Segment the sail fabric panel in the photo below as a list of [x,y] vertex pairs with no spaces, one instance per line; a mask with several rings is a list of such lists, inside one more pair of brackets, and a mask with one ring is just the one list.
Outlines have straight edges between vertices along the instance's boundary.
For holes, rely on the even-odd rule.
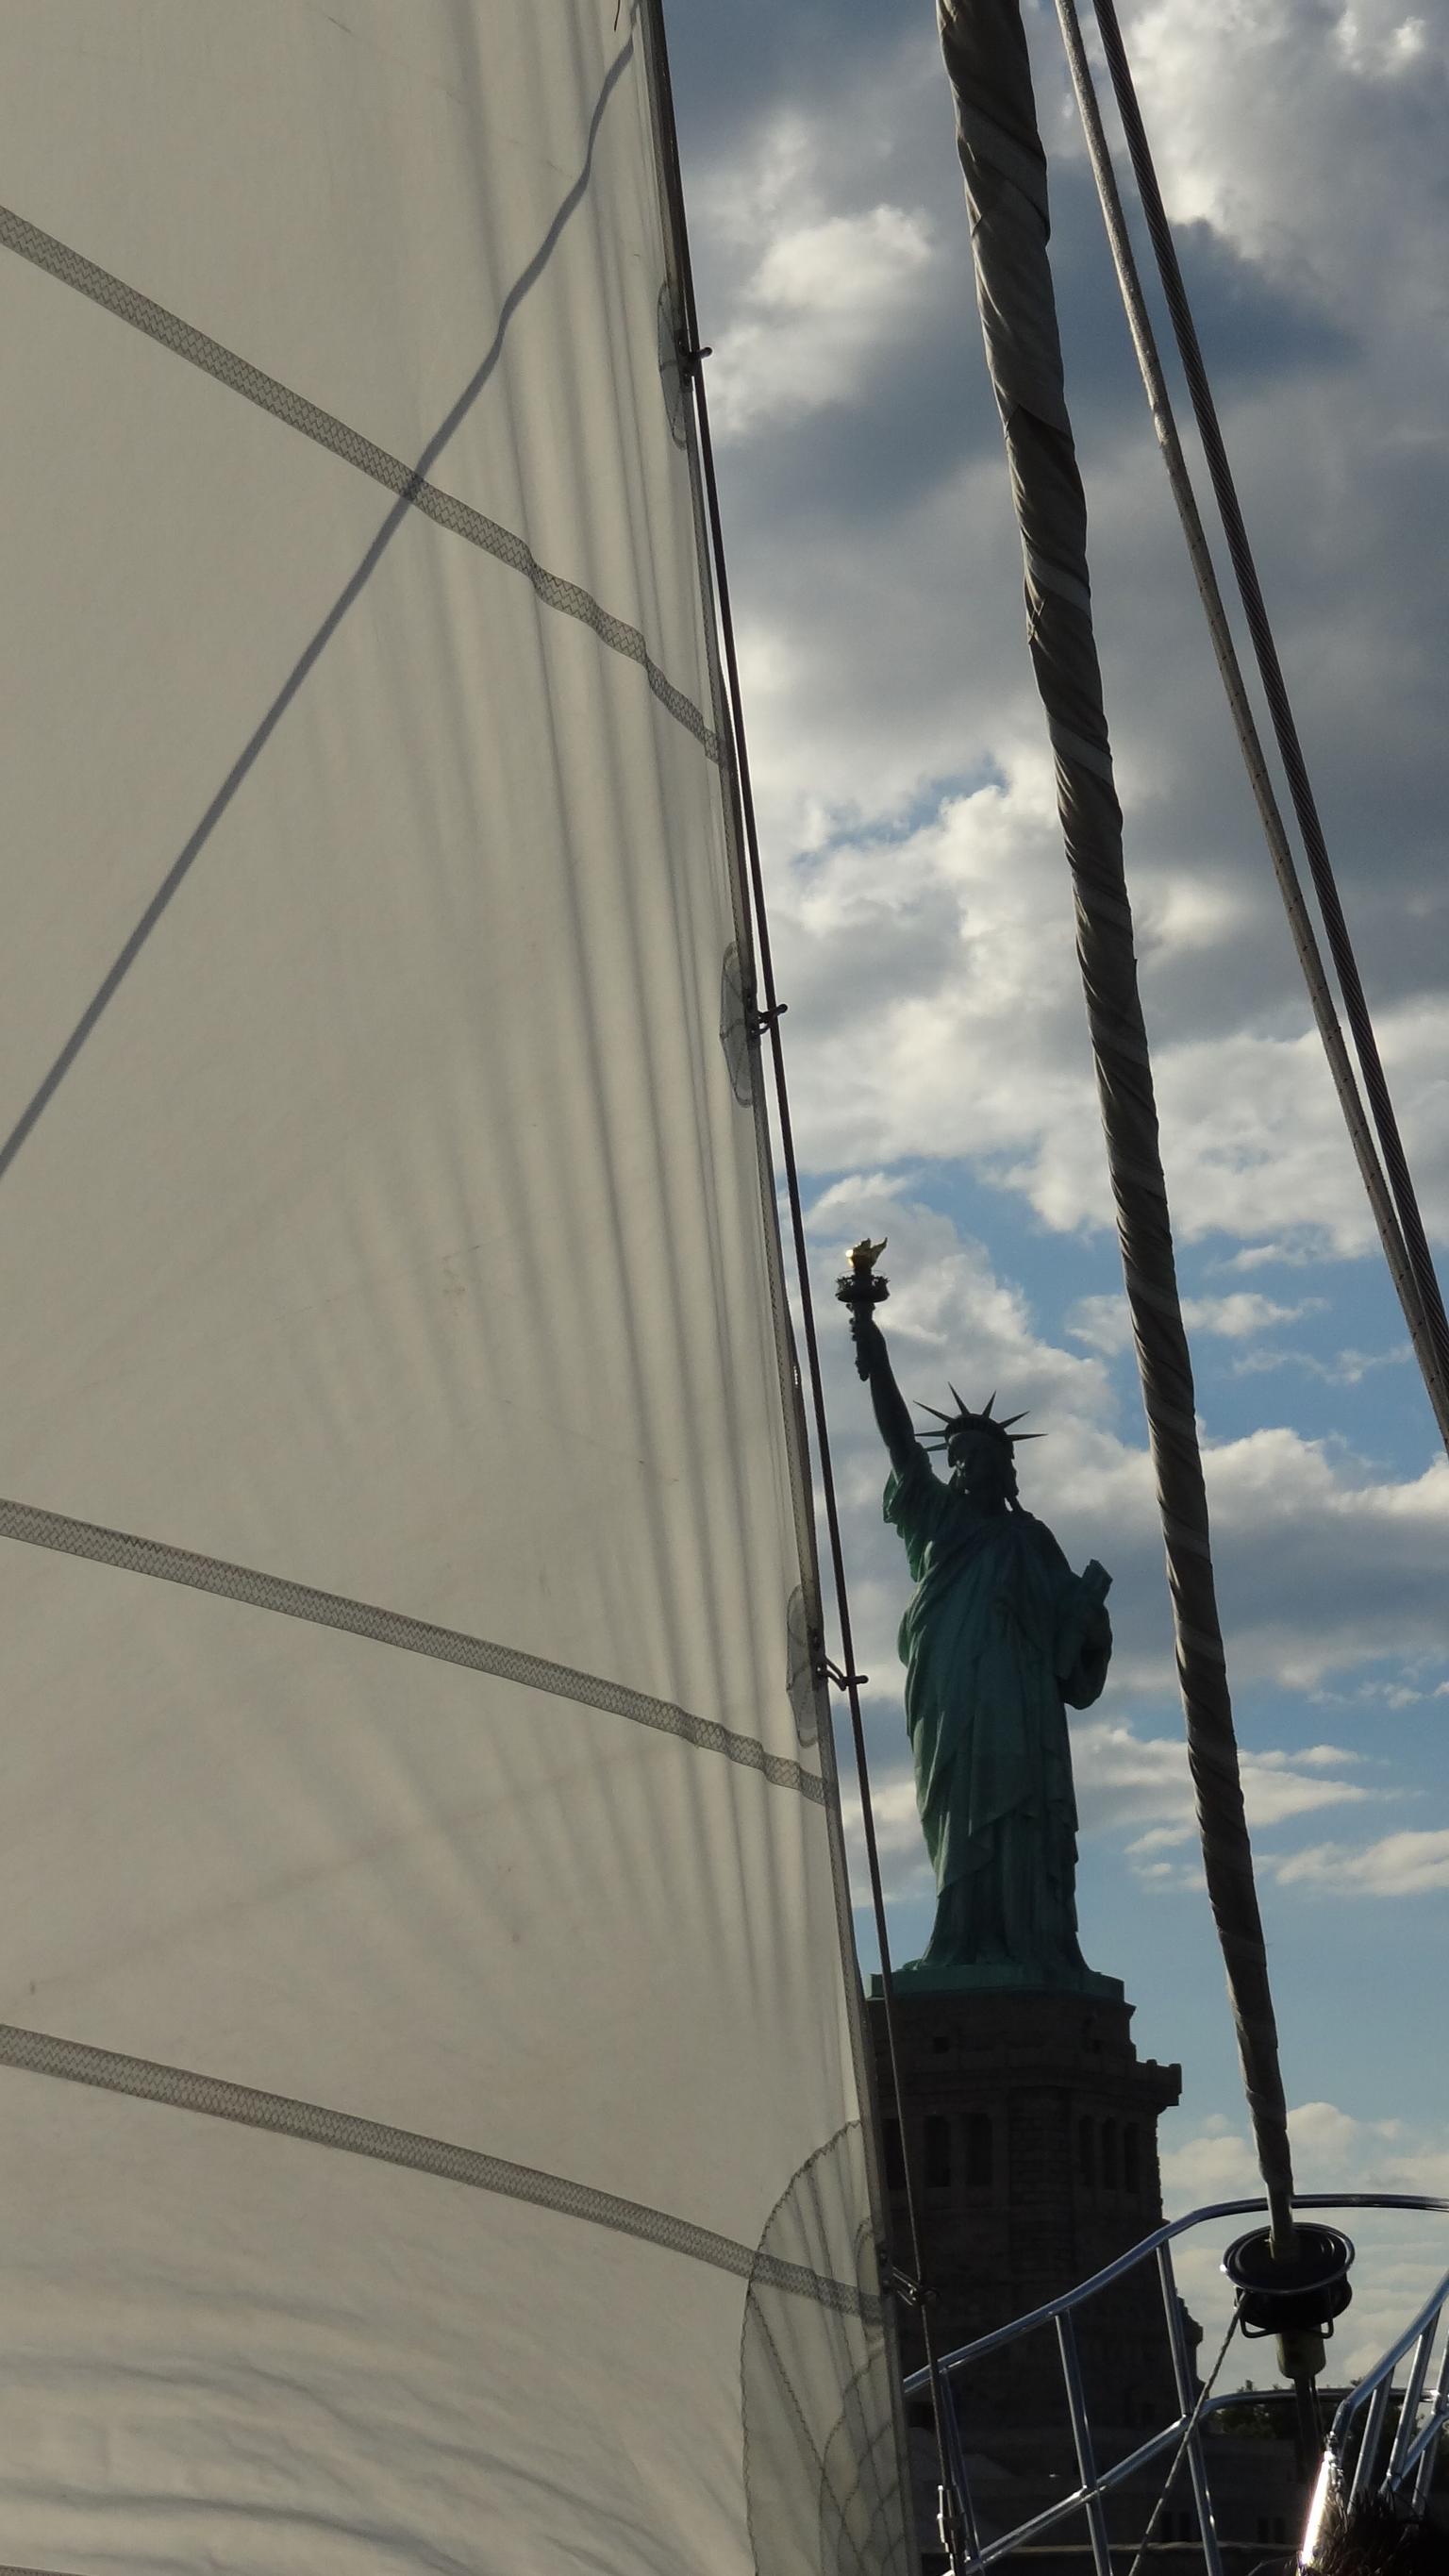
[[[666,2208],[754,2245],[779,2189],[841,2120],[839,2030],[831,2012],[804,2013],[790,1961],[829,1960],[835,1935],[829,1881],[809,1863],[823,1820],[818,1806],[723,1758],[613,1715],[111,1570],[11,1547],[0,1552],[0,1601],[16,1714],[5,1758],[6,1867],[0,1887],[0,2019],[423,2132]],[[86,1678],[101,1654],[110,1664],[104,1696]]]
[[[468,498],[528,532],[540,555],[599,593],[652,591],[652,630],[663,655],[691,632],[695,585],[652,537],[659,499],[643,417],[660,404],[654,307],[665,273],[637,0],[620,10],[579,0],[526,11],[513,0],[348,0],[336,13],[295,0],[231,14],[224,32],[188,0],[20,0],[6,14],[5,57],[14,85],[3,107],[7,202],[26,218],[388,449],[417,464],[471,389],[468,418],[447,428],[448,469]],[[586,442],[610,475],[610,512],[589,507],[577,469]]]
[[[625,661],[574,620],[551,619],[517,576],[410,516],[214,826],[188,875],[6,1176],[13,1382],[24,1391],[7,1473],[14,1496],[481,1633],[673,1699],[794,1755],[798,1736],[784,1690],[784,1606],[797,1580],[780,1439],[763,1443],[767,1403],[779,1410],[751,1125],[734,1101],[716,1029],[730,895],[716,772]],[[104,960],[95,932],[78,921],[57,936],[63,965],[22,988],[8,1036],[10,1110]],[[200,1374],[229,1444],[226,1474],[197,1435]],[[761,1666],[744,1643],[764,1594],[781,1608]],[[539,703],[568,737],[567,759],[529,737]],[[98,1227],[108,1247],[103,1281],[90,1260]]]
[[[746,2564],[738,2458],[710,2440],[709,2422],[737,2409],[740,2283],[661,2249],[440,2181],[25,2076],[4,2077],[0,2105],[24,2172],[44,2168],[48,2184],[10,2270],[27,2295],[12,2327],[0,2400],[7,2554],[17,2563],[107,2576],[144,2565],[164,2576],[218,2564],[240,2576],[349,2576],[352,2570],[548,2569],[579,2562],[580,2534],[590,2532],[592,2563],[658,2571]],[[507,2376],[479,2370],[483,2336],[510,2353]],[[123,2232],[110,2225],[97,2173],[126,2214]],[[628,2329],[644,2305],[660,2318],[648,2337]],[[612,2389],[617,2428],[598,2407],[599,2383]],[[196,2248],[206,2248],[205,2296],[198,2295]]]
[[[7,998],[0,1033],[0,1614],[8,1682],[0,1772],[0,2019],[22,2035],[0,2072],[8,2370],[0,2396],[0,2554],[57,2570],[646,2567],[787,2575],[892,2565],[887,2364],[820,1697],[801,1688],[799,1479],[757,1124],[720,1037],[722,981],[747,940],[678,364],[642,20],[609,0],[381,0],[217,12],[160,0],[19,4],[0,22],[0,304],[10,485],[0,583],[15,620]],[[793,2449],[750,2435],[744,2334],[760,2302],[785,2301]],[[774,2255],[771,2220],[825,2152],[844,2178]],[[124,2060],[163,2070],[145,2100],[106,2087]],[[845,2512],[857,2452],[886,2506]]]

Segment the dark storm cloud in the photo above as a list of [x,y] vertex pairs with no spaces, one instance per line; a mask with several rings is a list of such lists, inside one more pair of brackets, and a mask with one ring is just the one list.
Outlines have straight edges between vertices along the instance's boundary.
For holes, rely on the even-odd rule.
[[729,9],[700,0],[680,0],[669,12],[670,62],[685,163],[716,159],[756,115],[788,98],[818,109],[891,63],[904,42],[935,55],[935,37],[929,0],[824,0],[735,0]]
[[964,266],[958,296],[942,298],[945,313],[932,315],[910,344],[883,354],[872,379],[850,406],[823,410],[750,440],[743,456],[731,459],[730,478],[738,497],[734,518],[744,544],[786,518],[797,531],[829,534],[838,542],[842,529],[868,513],[908,511],[957,472],[964,456],[999,450],[999,422],[981,360],[975,311]]
[[[763,136],[791,119],[814,140],[812,191],[834,217],[895,205],[924,223],[935,252],[927,295],[892,323],[848,404],[825,401],[805,418],[766,418],[750,440],[747,466],[732,477],[731,545],[747,548],[755,531],[903,510],[944,483],[966,458],[996,451],[1000,431],[982,360],[966,217],[948,98],[929,6],[818,8],[748,5],[723,31],[720,20],[693,7],[679,12],[673,43],[687,189],[698,208],[692,229],[702,316],[711,339],[725,341],[749,294],[752,270],[791,219],[789,206],[742,224],[736,219]],[[1074,123],[1054,136],[1052,251],[1070,392],[1085,445],[1141,429],[1144,405],[1099,214]],[[1180,243],[1205,349],[1224,393],[1347,363],[1353,343],[1338,325],[1268,278],[1208,224],[1183,226]],[[1035,28],[1044,118],[1060,117],[1064,72],[1053,33]]]
[[[1177,225],[1174,235],[1205,361],[1218,394],[1231,397],[1308,370],[1331,374],[1354,363],[1359,344],[1337,321],[1273,280],[1203,221]],[[1143,398],[1094,189],[1085,166],[1068,164],[1053,176],[1051,261],[1061,323],[1069,396],[1085,405],[1120,401],[1125,387],[1139,408]],[[1138,263],[1175,400],[1185,424],[1190,417],[1187,396],[1179,387],[1170,325],[1158,291],[1149,249],[1137,242]]]

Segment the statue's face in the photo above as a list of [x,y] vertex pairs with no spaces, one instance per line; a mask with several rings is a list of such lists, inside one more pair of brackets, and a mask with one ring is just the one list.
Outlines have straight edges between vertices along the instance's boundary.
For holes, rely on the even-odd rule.
[[953,1482],[981,1501],[1014,1500],[1017,1495],[1017,1478],[1014,1458],[1008,1443],[981,1434],[967,1433],[951,1440],[947,1453]]

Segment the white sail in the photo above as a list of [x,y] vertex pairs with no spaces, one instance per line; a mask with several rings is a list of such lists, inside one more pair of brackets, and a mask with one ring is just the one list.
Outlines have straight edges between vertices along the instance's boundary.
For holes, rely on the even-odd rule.
[[747,950],[686,409],[678,378],[647,27],[627,0],[13,1],[0,16],[8,852],[0,1055],[0,1617],[5,1679],[0,1785],[0,2560],[65,2576],[390,2570],[876,2572],[906,2559],[823,1718],[803,1641],[814,1580],[737,953]]

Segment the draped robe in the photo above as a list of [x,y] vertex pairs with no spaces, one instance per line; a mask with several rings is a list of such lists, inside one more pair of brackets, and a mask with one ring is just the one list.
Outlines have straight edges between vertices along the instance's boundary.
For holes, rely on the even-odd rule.
[[938,1911],[922,1967],[954,1968],[987,1964],[1040,1973],[1045,1982],[1074,1982],[1087,1973],[1079,1947],[1074,1893],[1077,1819],[1064,1703],[1086,1708],[1103,1690],[1112,1638],[1102,1599],[1109,1579],[1096,1564],[1075,1576],[1048,1528],[1023,1510],[988,1513],[961,1488],[940,1482],[920,1450],[907,1468],[889,1476],[884,1516],[901,1532],[916,1588],[901,1624],[899,1642],[907,1673],[905,1699],[919,1810],[936,1882]]

